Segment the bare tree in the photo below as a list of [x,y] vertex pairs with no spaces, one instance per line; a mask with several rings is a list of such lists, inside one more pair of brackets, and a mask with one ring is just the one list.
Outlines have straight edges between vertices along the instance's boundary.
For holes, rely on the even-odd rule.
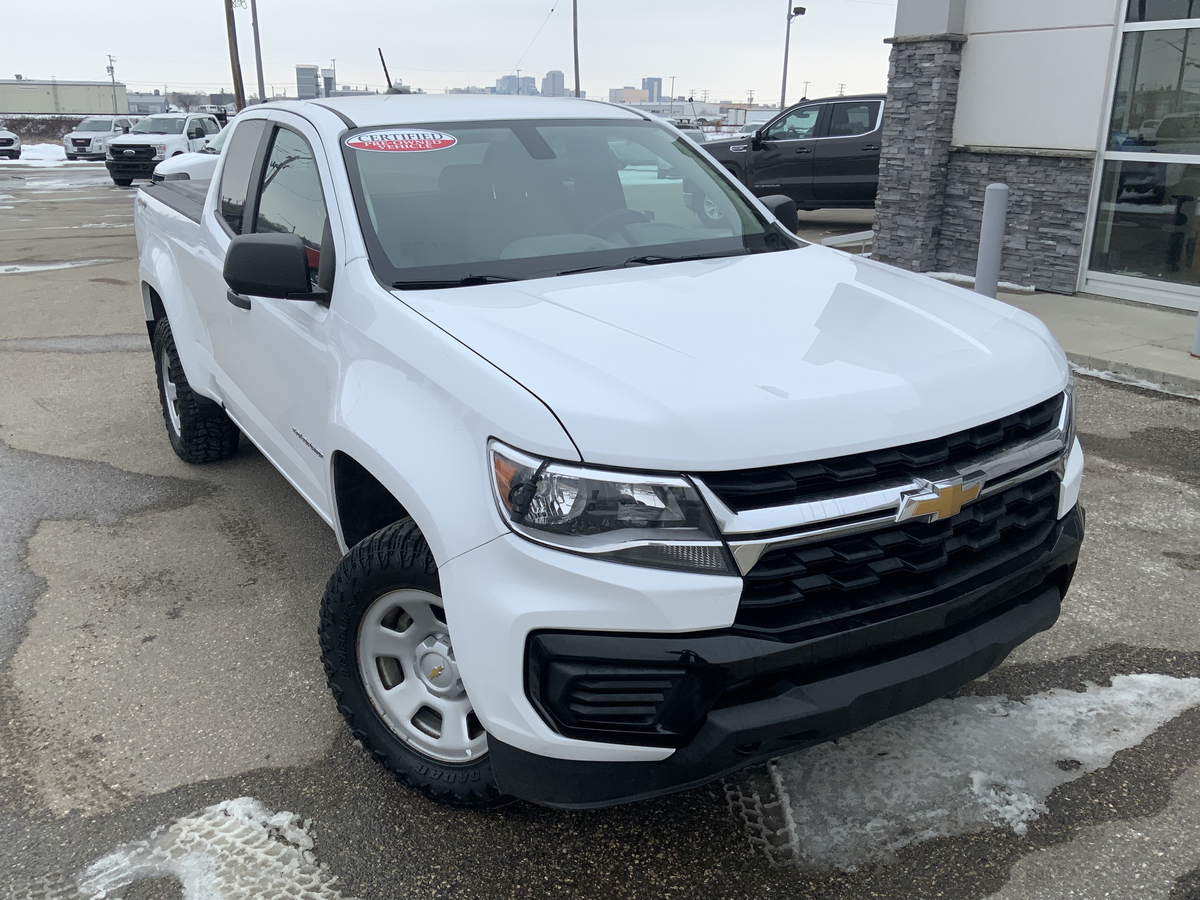
[[172,105],[185,112],[195,111],[206,102],[206,96],[202,93],[175,92],[169,95],[169,101]]

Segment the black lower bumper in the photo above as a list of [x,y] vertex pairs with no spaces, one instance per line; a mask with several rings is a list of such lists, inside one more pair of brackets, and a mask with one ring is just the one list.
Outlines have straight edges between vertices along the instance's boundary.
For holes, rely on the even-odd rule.
[[576,638],[594,660],[598,647],[609,641],[615,652],[604,657],[630,663],[641,645],[660,666],[664,654],[735,672],[757,671],[759,691],[717,698],[693,736],[664,760],[652,762],[585,762],[542,757],[489,738],[492,768],[503,791],[542,805],[564,808],[592,808],[644,799],[705,784],[740,768],[859,730],[880,720],[937,699],[997,667],[1015,647],[1054,624],[1073,573],[1083,535],[1083,513],[1078,507],[1058,523],[1051,549],[1036,562],[973,594],[971,606],[980,612],[941,629],[836,661],[797,667],[794,663],[802,648],[761,641],[726,632],[650,636],[578,634]]
[[107,169],[113,179],[133,179],[137,178],[148,179],[152,177],[154,170],[160,160],[129,160],[131,161],[107,159],[105,163]]

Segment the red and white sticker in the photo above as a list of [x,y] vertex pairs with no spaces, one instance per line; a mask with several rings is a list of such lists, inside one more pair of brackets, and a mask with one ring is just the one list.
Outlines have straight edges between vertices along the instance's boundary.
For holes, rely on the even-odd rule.
[[361,150],[388,152],[419,152],[446,149],[456,144],[457,140],[454,136],[441,132],[426,130],[396,130],[367,131],[346,139],[346,146]]

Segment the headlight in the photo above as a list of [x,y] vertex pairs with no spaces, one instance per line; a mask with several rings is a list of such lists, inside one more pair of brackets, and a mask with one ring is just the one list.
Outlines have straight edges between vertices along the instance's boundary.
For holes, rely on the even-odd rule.
[[601,470],[543,460],[494,441],[489,446],[493,485],[500,512],[514,533],[540,544],[588,556],[636,565],[719,574],[738,574],[735,566],[699,493],[686,477]]
[[166,150],[166,144],[159,144],[154,146],[155,154],[153,159],[161,159],[165,158]]

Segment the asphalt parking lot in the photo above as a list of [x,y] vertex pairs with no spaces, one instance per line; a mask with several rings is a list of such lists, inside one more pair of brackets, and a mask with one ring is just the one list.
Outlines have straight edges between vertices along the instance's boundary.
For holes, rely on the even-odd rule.
[[[94,164],[38,169],[0,164],[0,897],[103,897],[804,898],[1200,898],[1200,402],[1081,378],[1079,430],[1088,458],[1083,494],[1089,531],[1076,581],[1057,626],[1023,646],[1000,669],[949,698],[851,737],[682,795],[610,810],[568,814],[518,803],[484,814],[439,808],[398,786],[353,743],[325,688],[316,639],[316,606],[338,552],[333,535],[247,441],[232,461],[190,468],[173,456],[164,433],[139,297],[131,189],[116,188]],[[812,213],[805,229],[855,231],[868,227],[869,214]]]

